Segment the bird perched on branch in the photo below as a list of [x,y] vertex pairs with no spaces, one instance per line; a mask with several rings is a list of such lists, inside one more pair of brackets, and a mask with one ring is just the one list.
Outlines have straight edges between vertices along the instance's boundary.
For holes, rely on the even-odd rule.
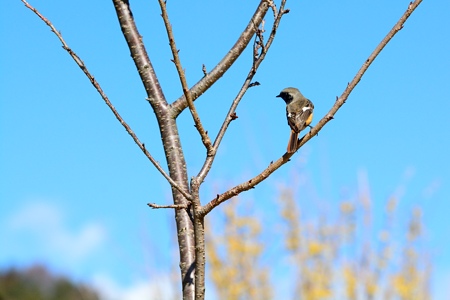
[[301,131],[310,125],[313,117],[313,113],[314,105],[309,99],[305,98],[297,88],[289,87],[282,90],[276,97],[281,97],[286,103],[286,115],[288,123],[291,129],[291,132],[287,149],[287,153],[293,153],[297,150],[298,140],[298,136]]

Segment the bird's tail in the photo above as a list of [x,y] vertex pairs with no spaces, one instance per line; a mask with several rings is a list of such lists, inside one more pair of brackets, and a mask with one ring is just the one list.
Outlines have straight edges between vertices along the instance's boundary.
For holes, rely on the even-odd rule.
[[287,148],[287,152],[290,153],[294,153],[297,149],[298,135],[299,134],[292,130],[291,131],[291,132]]

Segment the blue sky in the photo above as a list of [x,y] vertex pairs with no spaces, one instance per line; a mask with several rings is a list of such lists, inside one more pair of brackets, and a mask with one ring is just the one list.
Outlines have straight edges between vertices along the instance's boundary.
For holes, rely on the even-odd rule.
[[[161,278],[160,288],[169,282],[169,267],[175,267],[176,251],[169,247],[174,241],[172,211],[147,209],[146,202],[170,203],[169,186],[135,145],[49,29],[17,0],[7,2],[1,12],[0,131],[1,146],[0,157],[0,244],[0,267],[25,266],[38,261],[79,280],[100,283],[112,290],[130,294],[147,289],[146,278]],[[447,154],[450,148],[450,83],[449,1],[438,0],[423,2],[373,64],[335,118],[286,165],[245,197],[257,199],[261,212],[276,195],[277,184],[289,184],[299,165],[314,184],[316,200],[332,207],[342,198],[342,190],[356,190],[358,172],[367,172],[371,187],[375,214],[382,215],[384,201],[402,184],[406,188],[399,209],[408,213],[413,206],[420,205],[424,210],[425,239],[434,260],[433,290],[437,299],[450,284],[449,205],[450,163]],[[274,44],[254,79],[262,84],[248,91],[237,111],[238,119],[231,124],[202,192],[204,203],[227,188],[257,174],[284,153],[289,134],[282,101],[275,97],[283,87],[296,86],[315,103],[315,124],[330,108],[371,52],[404,12],[409,1],[290,1],[287,6],[292,10],[283,19]],[[68,44],[81,57],[119,111],[158,161],[165,161],[155,120],[118,25],[112,4],[99,1],[53,2],[31,1],[61,31]],[[254,11],[256,4],[226,1],[177,3],[168,1],[168,10],[190,86],[202,77],[202,63],[210,71],[232,45]],[[178,98],[181,94],[157,3],[132,3],[133,12],[168,102]],[[205,127],[214,137],[251,64],[251,51],[246,51],[229,72],[197,101],[196,105]],[[190,177],[196,175],[206,155],[189,113],[184,112],[178,121]]]

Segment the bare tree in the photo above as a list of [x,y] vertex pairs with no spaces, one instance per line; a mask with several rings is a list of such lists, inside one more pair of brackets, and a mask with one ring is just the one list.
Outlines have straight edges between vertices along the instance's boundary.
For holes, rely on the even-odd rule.
[[[53,24],[26,1],[20,0],[48,25],[61,42],[64,48],[89,79],[111,111],[145,155],[172,186],[173,205],[147,204],[153,208],[171,208],[175,210],[175,216],[180,257],[183,299],[205,299],[205,263],[204,219],[207,214],[221,203],[243,192],[253,188],[287,162],[293,154],[287,153],[271,163],[259,174],[203,203],[199,200],[199,189],[212,167],[217,151],[230,123],[237,118],[236,109],[248,89],[260,83],[252,81],[273,42],[282,19],[290,10],[285,8],[286,0],[281,0],[278,6],[271,0],[261,0],[248,24],[233,46],[216,66],[209,72],[203,67],[204,76],[189,89],[179,56],[166,7],[166,1],[158,0],[160,7],[175,65],[184,94],[170,104],[164,95],[132,14],[129,1],[125,0],[113,0],[120,26],[147,94],[147,99],[153,110],[157,119],[161,135],[169,173],[163,169],[114,107],[96,80],[82,60],[68,45]],[[247,47],[253,47],[253,61],[246,77],[234,100],[232,101],[228,112],[217,135],[211,139],[203,126],[195,107],[194,102],[226,72]],[[318,133],[332,118],[345,102],[352,91],[376,57],[397,32],[401,29],[406,20],[422,1],[416,0],[409,4],[406,11],[368,58],[326,115],[297,143],[297,150]],[[188,180],[186,164],[177,126],[176,119],[185,108],[189,109],[206,152],[206,157],[202,167],[197,175]],[[270,10],[273,16],[273,23],[267,34],[264,28],[264,19]]]

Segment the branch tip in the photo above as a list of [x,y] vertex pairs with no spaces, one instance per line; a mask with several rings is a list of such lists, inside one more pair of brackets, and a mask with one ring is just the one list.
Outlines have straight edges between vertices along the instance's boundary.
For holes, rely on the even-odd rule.
[[207,74],[207,72],[205,64],[202,64],[202,71],[205,77]]
[[257,81],[256,81],[254,82],[253,82],[249,84],[249,89],[251,87],[258,86],[261,84]]
[[186,204],[170,205],[160,205],[153,203],[147,203],[148,206],[153,209],[187,209],[190,203]]

